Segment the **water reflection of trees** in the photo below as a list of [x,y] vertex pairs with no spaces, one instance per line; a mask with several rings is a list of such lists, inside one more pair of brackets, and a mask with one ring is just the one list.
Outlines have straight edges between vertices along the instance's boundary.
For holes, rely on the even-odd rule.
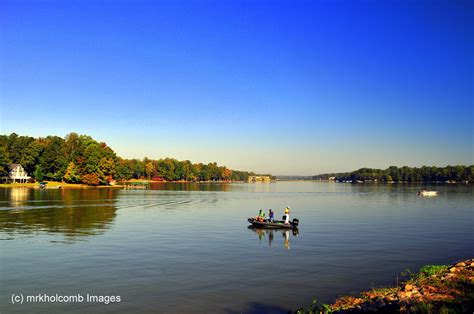
[[268,246],[271,246],[274,241],[275,237],[281,235],[283,238],[283,244],[286,249],[290,250],[290,235],[296,238],[299,234],[298,227],[291,230],[287,229],[277,229],[257,228],[249,225],[248,229],[256,233],[260,242],[261,242],[267,239]]
[[116,202],[117,191],[109,189],[78,189],[50,190],[28,189],[8,189],[2,193],[8,201],[3,201],[0,210],[0,232],[14,238],[20,235],[35,234],[39,232],[63,234],[70,240],[79,236],[86,236],[102,234],[111,226],[116,215]]
[[28,199],[29,191],[30,189],[23,187],[18,187],[20,188],[8,189],[11,190],[10,197],[10,204],[13,206],[17,206],[15,205],[21,204]]

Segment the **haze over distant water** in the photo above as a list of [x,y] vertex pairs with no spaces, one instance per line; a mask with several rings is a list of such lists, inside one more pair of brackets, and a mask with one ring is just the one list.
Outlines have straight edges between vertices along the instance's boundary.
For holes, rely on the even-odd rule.
[[275,2],[237,1],[122,1],[118,2],[50,1],[5,1],[0,4],[0,132],[39,136],[54,134],[61,136],[73,131],[90,135],[110,145],[121,156],[128,158],[158,158],[167,156],[199,162],[215,161],[235,169],[250,170],[263,173],[305,175],[337,171],[348,171],[363,167],[385,168],[391,165],[419,166],[423,165],[472,164],[474,160],[473,135],[473,41],[474,7],[471,1],[362,2],[284,1]]

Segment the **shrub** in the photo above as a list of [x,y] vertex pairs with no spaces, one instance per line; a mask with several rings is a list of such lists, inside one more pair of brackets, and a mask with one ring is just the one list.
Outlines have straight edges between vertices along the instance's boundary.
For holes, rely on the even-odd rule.
[[429,276],[435,275],[439,273],[448,269],[450,267],[446,265],[426,265],[422,267],[419,272],[420,275]]

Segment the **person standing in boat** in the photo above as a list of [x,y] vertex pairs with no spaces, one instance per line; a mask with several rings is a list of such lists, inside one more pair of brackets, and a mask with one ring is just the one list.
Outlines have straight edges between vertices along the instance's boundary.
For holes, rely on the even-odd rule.
[[259,217],[260,215],[259,220],[259,221],[263,222],[264,221],[266,216],[264,211],[262,210],[260,210]]
[[285,212],[285,218],[284,220],[285,224],[289,224],[290,219],[289,215],[290,211],[290,209],[288,205],[285,209],[284,214]]
[[269,208],[269,221],[272,222],[274,221],[274,213],[271,208],[270,210]]

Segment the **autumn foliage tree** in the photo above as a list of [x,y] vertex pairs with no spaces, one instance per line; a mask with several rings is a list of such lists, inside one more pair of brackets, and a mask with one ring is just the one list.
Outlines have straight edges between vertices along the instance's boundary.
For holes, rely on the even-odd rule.
[[81,182],[88,185],[96,186],[100,184],[99,176],[97,174],[93,173],[89,173],[89,174],[82,175],[80,179],[81,179]]

